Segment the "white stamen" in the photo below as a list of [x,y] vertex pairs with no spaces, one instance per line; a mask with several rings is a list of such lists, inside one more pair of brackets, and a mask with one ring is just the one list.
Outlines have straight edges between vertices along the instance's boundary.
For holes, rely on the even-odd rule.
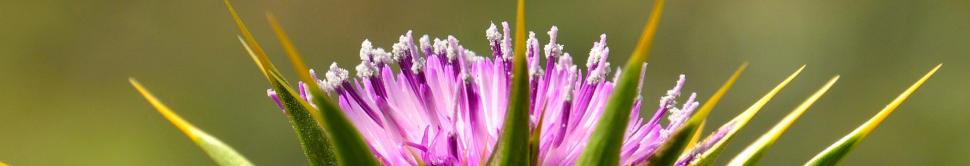
[[601,82],[606,79],[607,74],[611,71],[610,66],[611,64],[607,62],[604,66],[602,66],[598,67],[589,73],[590,76],[586,79],[589,84],[597,83]]
[[361,78],[367,78],[375,75],[376,73],[376,67],[375,67],[370,63],[366,62],[362,62],[362,63],[356,66],[357,76]]
[[373,47],[371,42],[367,39],[366,39],[361,43],[361,47],[359,53],[360,59],[363,61],[371,61],[371,54]]
[[414,73],[418,73],[422,71],[425,65],[426,61],[427,60],[423,57],[425,56],[414,56],[413,58],[412,65],[410,70]]
[[[529,37],[526,41],[527,50],[537,49],[539,48],[532,48],[538,46],[538,40],[535,36],[535,33],[531,31],[529,33]],[[538,54],[538,52],[535,53]]]
[[[528,55],[527,56],[529,60],[528,63],[528,70],[529,74],[533,76],[537,76],[541,75],[541,68],[539,64],[538,55],[538,44],[538,40],[535,36],[535,33],[530,31],[529,33],[529,37],[526,42],[527,46],[526,50]],[[533,50],[532,55],[531,53],[530,55],[528,50]]]
[[[399,36],[399,41],[392,46],[391,59],[391,60],[396,62],[401,60],[401,59],[406,53],[410,49],[408,45],[409,40],[411,39],[404,35]],[[412,33],[409,29],[408,34]]]
[[548,44],[544,46],[545,53],[547,57],[557,57],[563,54],[562,50],[564,46],[560,44],[557,44],[557,37],[558,29],[556,26],[552,26],[550,30],[546,33],[550,36],[550,40]]
[[684,84],[685,80],[685,75],[681,74],[677,82],[673,88],[667,91],[665,96],[661,98],[660,102],[660,106],[663,106],[668,109],[671,114],[668,118],[671,122],[676,122],[682,120],[685,116],[689,116],[681,109],[676,107],[677,102],[675,99],[680,96],[680,92]]
[[489,27],[486,31],[486,37],[489,42],[490,45],[494,46],[495,43],[500,41],[502,38],[503,34],[499,32],[495,24],[493,23],[491,23]]
[[[421,51],[424,52],[427,50],[431,49],[432,47],[431,43],[429,39],[429,36],[425,34],[419,40]],[[430,53],[426,53],[424,54],[428,54]]]
[[558,28],[557,26],[552,26],[548,32],[547,33],[550,37],[550,43],[555,43],[557,42],[557,38]]
[[564,49],[564,45],[558,44],[553,45],[553,43],[551,43],[544,46],[545,54],[548,57],[558,57],[562,55],[563,54],[562,50]]
[[396,63],[397,61],[393,59],[391,53],[387,52],[382,48],[378,48],[371,50],[371,52],[372,57],[373,55],[374,63],[386,63],[384,64]]
[[594,42],[594,46],[591,49],[589,55],[590,55],[587,62],[587,67],[591,67],[595,64],[599,64],[601,61],[605,61],[605,59],[604,59],[608,54],[608,49],[605,42],[606,40],[606,34],[602,34],[601,36],[601,40],[597,42]]
[[276,91],[272,89],[267,89],[267,96],[275,98],[278,98],[278,95]]
[[331,91],[337,87],[349,78],[349,73],[348,71],[344,69],[339,67],[335,61],[330,67],[326,74],[326,78],[327,78],[325,83],[324,88],[330,91]]
[[458,57],[458,51],[462,49],[460,45],[458,43],[459,41],[453,36],[449,35],[447,39],[447,43],[445,51],[446,56],[449,60],[450,61],[448,62],[456,60],[454,59]]
[[503,58],[510,61],[513,59],[512,50],[512,43],[510,35],[510,31],[511,31],[509,27],[508,22],[502,22],[503,30],[503,40],[501,44]]
[[[333,88],[330,86],[329,85],[325,79],[319,79],[314,69],[310,69],[309,74],[320,87],[319,88],[324,90],[327,92],[333,92]],[[308,95],[307,98],[310,99],[312,95]]]
[[438,38],[435,38],[432,45],[434,54],[439,55],[445,54],[445,53],[447,49],[447,42]]

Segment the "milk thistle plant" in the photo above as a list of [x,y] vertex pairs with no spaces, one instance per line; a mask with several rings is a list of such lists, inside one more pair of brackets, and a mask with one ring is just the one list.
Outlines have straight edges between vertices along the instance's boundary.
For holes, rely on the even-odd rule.
[[[306,68],[298,52],[274,18],[268,14],[268,19],[301,80],[295,85],[283,78],[227,0],[227,6],[241,33],[239,39],[270,84],[268,96],[288,117],[300,141],[306,157],[312,165],[710,165],[732,139],[765,105],[806,67],[802,66],[739,115],[701,139],[706,118],[748,65],[743,63],[715,93],[702,103],[695,92],[683,99],[684,74],[662,98],[653,115],[645,119],[640,116],[644,98],[640,96],[647,55],[662,12],[664,0],[655,0],[652,12],[633,53],[627,63],[611,72],[606,35],[601,35],[590,51],[585,70],[575,65],[571,56],[557,40],[558,29],[554,26],[547,32],[549,41],[542,46],[534,33],[525,31],[524,0],[519,0],[514,32],[505,21],[499,27],[492,23],[485,32],[492,56],[480,56],[462,46],[452,35],[442,39],[423,35],[415,43],[411,31],[406,32],[390,50],[376,48],[367,40],[362,42],[360,50],[361,63],[355,67],[356,78],[335,63],[319,79],[315,72]],[[213,160],[222,165],[252,165],[248,160],[228,146],[182,119],[157,99],[136,80],[130,79],[131,84],[167,119],[199,145]],[[834,165],[942,66],[937,65],[873,117],[808,161],[805,165]],[[835,76],[777,124],[730,161],[728,165],[753,165],[784,132],[792,124],[840,78]],[[540,58],[545,58],[545,64],[540,64]]]

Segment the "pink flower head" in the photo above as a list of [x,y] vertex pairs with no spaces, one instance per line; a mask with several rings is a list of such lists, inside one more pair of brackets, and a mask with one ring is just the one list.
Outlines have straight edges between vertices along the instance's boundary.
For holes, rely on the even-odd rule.
[[[493,23],[486,31],[486,38],[490,45],[492,57],[479,56],[474,52],[464,48],[454,36],[432,39],[427,35],[422,36],[415,45],[410,31],[400,37],[390,50],[375,48],[369,40],[362,41],[360,53],[361,63],[355,67],[357,78],[351,78],[349,72],[333,63],[323,79],[317,80],[336,100],[380,160],[388,165],[417,165],[421,163],[432,165],[483,165],[492,151],[500,135],[510,94],[512,61],[512,43],[508,24],[503,21],[501,32]],[[572,58],[557,41],[558,28],[554,26],[547,33],[550,41],[542,47],[534,33],[530,32],[526,45],[526,51],[531,97],[530,122],[532,130],[541,129],[538,160],[541,165],[573,165],[582,152],[611,95],[616,77],[607,81],[612,66],[607,61],[609,54],[606,35],[601,35],[590,51],[585,72],[574,64]],[[681,75],[675,86],[662,97],[658,109],[650,119],[640,118],[641,97],[637,97],[632,110],[621,151],[621,164],[641,164],[682,124],[690,117],[699,104],[694,93],[678,108],[677,100],[686,78]],[[306,99],[306,86],[300,82],[301,96]],[[269,90],[269,95],[280,105],[276,92]],[[668,125],[659,124],[662,117],[668,117]],[[540,64],[540,57],[544,57],[546,65]],[[639,71],[642,77],[645,71]]]

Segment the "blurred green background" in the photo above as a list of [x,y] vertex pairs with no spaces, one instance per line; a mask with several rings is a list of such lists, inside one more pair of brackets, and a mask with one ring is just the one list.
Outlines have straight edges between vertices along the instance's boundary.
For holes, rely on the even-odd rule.
[[[228,143],[259,165],[305,165],[305,160],[284,115],[265,97],[266,83],[235,37],[237,32],[221,0],[29,0],[1,0],[0,5],[0,141],[0,161],[15,165],[214,165],[203,152],[154,111],[127,83],[127,77],[136,77],[185,118]],[[713,113],[709,124],[719,124],[733,117],[802,64],[808,64],[806,71],[770,103],[732,143],[717,162],[723,163],[767,129],[831,77],[841,73],[841,81],[789,130],[760,162],[764,165],[799,165],[870,117],[932,67],[943,62],[945,67],[845,159],[843,165],[970,165],[970,64],[970,0],[778,0],[670,0],[667,6],[650,59],[645,90],[647,105],[653,106],[681,72],[688,75],[687,89],[697,91],[705,101],[738,65],[747,60],[752,65]],[[514,14],[514,1],[487,2],[425,1],[239,0],[234,3],[260,40],[279,63],[285,61],[264,17],[266,11],[276,14],[312,67],[324,68],[334,61],[350,66],[357,63],[360,42],[367,37],[378,46],[388,48],[407,30],[434,36],[456,35],[465,46],[485,55],[488,51],[484,31],[490,21],[510,20]],[[538,32],[543,44],[549,39],[544,34],[552,24],[560,28],[560,40],[581,64],[599,34],[607,33],[612,53],[609,61],[620,65],[628,56],[652,5],[648,0],[616,1],[539,0],[527,2],[528,28]]]

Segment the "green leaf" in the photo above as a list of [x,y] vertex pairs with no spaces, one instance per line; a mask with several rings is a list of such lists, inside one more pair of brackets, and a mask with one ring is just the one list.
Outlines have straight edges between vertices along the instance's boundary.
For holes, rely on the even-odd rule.
[[939,64],[912,85],[885,107],[880,112],[863,124],[818,154],[805,164],[813,166],[822,165],[834,165],[839,162],[842,158],[850,152],[854,146],[858,144],[862,140],[883,121],[901,104],[910,96],[943,65]]
[[837,75],[831,79],[823,86],[786,116],[777,124],[753,143],[746,148],[738,155],[730,161],[728,165],[737,166],[746,165],[754,165],[760,158],[788,128],[822,96],[836,83],[840,76]]
[[[296,92],[277,83],[273,89],[277,91],[279,97],[283,103],[291,125],[297,133],[299,137],[306,157],[311,165],[337,165],[337,160],[333,150],[333,146],[328,139],[322,129],[313,118],[310,114],[309,110],[299,103],[304,100],[294,95]],[[281,29],[274,17],[268,16],[274,29]]]
[[137,91],[161,114],[194,142],[202,149],[217,163],[224,166],[251,166],[252,164],[243,156],[216,138],[206,133],[183,119],[175,113],[154,96],[136,80],[133,77],[128,80]]
[[[320,87],[310,74],[300,55],[279,24],[271,15],[267,15],[277,37],[288,56],[295,71],[299,76],[303,82],[307,84],[313,104],[317,104],[319,112],[311,112],[311,116],[327,131],[327,136],[333,143],[336,153],[340,165],[349,165],[362,166],[379,165],[379,163],[361,135],[339,107],[335,103],[330,100],[328,95],[324,94]],[[308,108],[314,109],[308,105],[304,105]]]
[[655,0],[653,9],[646,25],[641,35],[636,48],[624,68],[620,78],[616,83],[612,94],[603,114],[591,136],[586,148],[578,160],[577,165],[619,165],[620,150],[634,100],[638,93],[637,87],[640,76],[637,71],[641,71],[642,65],[646,61],[652,42],[663,8],[664,0]]
[[[789,83],[798,76],[805,66],[804,65],[789,76],[746,110],[736,117],[723,125],[718,131],[727,130],[727,133],[705,151],[697,158],[691,162],[691,165],[710,165],[723,149],[725,144],[731,140],[735,134],[747,124],[760,110],[765,105]],[[708,141],[714,137],[714,135],[709,135],[704,141]]]
[[509,106],[507,110],[501,135],[494,150],[488,160],[488,165],[527,165],[533,162],[530,154],[529,141],[530,137],[529,120],[529,110],[531,102],[529,98],[529,85],[528,81],[529,77],[527,70],[525,50],[525,17],[524,13],[525,7],[525,0],[518,0],[517,7],[515,37],[515,42],[513,65],[513,72],[510,98],[509,99]]
[[649,159],[648,165],[655,166],[666,166],[673,165],[684,150],[692,146],[697,140],[690,137],[697,137],[705,124],[705,120],[709,114],[728,90],[731,88],[737,79],[746,68],[749,63],[743,63],[721,87],[713,94],[711,98],[707,100],[687,122],[686,124],[675,131],[667,141],[665,141]]
[[303,99],[301,99],[289,92],[284,92],[287,88],[276,85],[273,89],[277,91],[282,102],[286,110],[286,114],[292,127],[297,134],[305,155],[310,164],[316,166],[322,166],[337,165],[337,160],[333,151],[333,147],[322,129],[311,116],[308,110],[299,103]]
[[[307,110],[311,118],[320,126],[324,129],[327,139],[332,142],[333,150],[339,165],[359,165],[363,166],[380,165],[361,136],[352,124],[338,107],[330,101],[328,96],[324,94],[316,83],[309,74],[307,69],[286,36],[281,34],[282,32],[276,24],[274,27],[280,40],[287,52],[296,71],[307,85],[314,103],[319,107],[315,108],[308,103],[302,100],[295,100]],[[231,5],[228,0],[224,1],[235,21],[241,33],[240,40],[261,71],[274,88],[280,88],[286,90],[278,92],[287,92],[292,96],[297,96],[272,63],[267,56]]]
[[245,26],[235,10],[228,1],[225,1],[227,7],[239,27],[241,32],[245,39],[241,37],[240,40],[253,59],[257,64],[263,74],[277,93],[283,103],[286,114],[292,127],[296,131],[305,155],[310,165],[336,165],[337,161],[336,156],[333,151],[333,146],[316,120],[311,115],[311,113],[319,113],[307,104],[304,100],[300,99],[294,90],[289,85],[279,74],[277,70],[268,59],[260,59],[266,55]]

